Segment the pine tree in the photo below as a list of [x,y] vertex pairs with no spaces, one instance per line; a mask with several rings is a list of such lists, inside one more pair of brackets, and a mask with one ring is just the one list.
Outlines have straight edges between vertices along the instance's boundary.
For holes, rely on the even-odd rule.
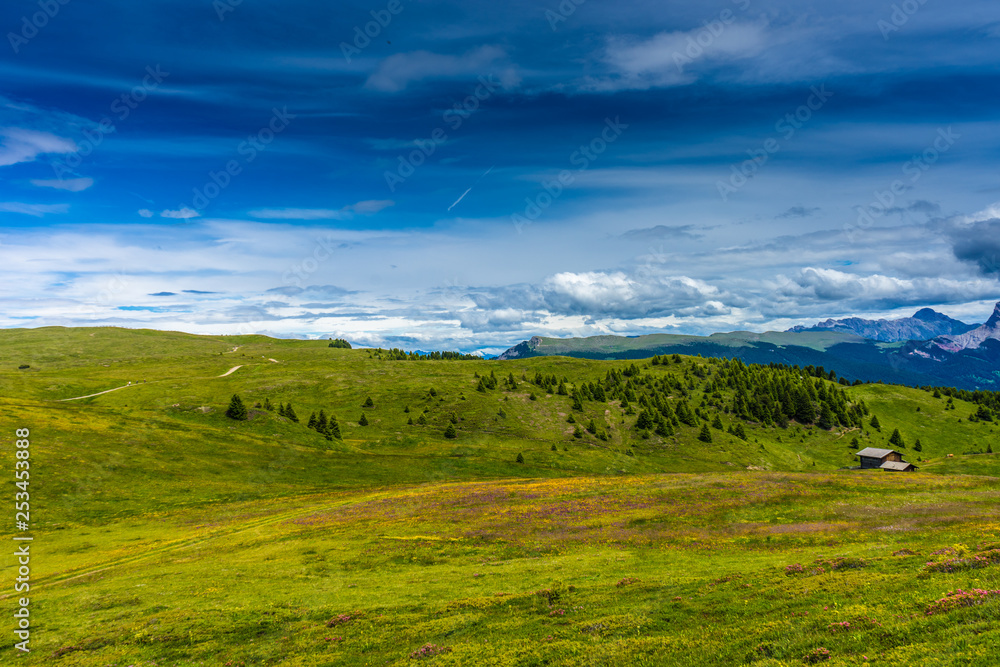
[[369,396],[368,396],[365,401],[362,407],[367,408],[371,408],[375,405],[371,397]]
[[369,422],[365,414],[362,414],[362,415],[358,422],[359,426],[365,427],[364,426],[369,426]]
[[562,396],[568,395],[568,391],[564,382],[560,381],[558,385],[557,391],[558,395],[564,395]]
[[889,439],[889,444],[894,447],[901,448],[905,448],[905,444],[900,433],[898,429],[894,429],[894,430]]
[[331,413],[327,423],[327,434],[329,435],[329,439],[333,439],[342,440],[342,434],[340,425],[336,417]]
[[881,432],[881,426],[879,421],[876,415],[873,415],[870,421],[870,426],[877,431]]
[[523,464],[524,462],[524,458],[522,454],[523,453],[518,453],[518,454],[516,458],[516,463]]
[[307,427],[311,429],[316,429],[317,425],[317,416],[315,412],[312,412],[309,418],[307,423]]
[[292,421],[296,423],[300,421],[295,412],[290,402],[286,406],[286,411],[285,416]]
[[743,424],[738,422],[735,427],[733,434],[740,439],[746,441],[748,438],[744,428]]
[[404,413],[408,413],[407,414],[410,412],[410,407],[407,405],[404,409]]
[[639,414],[636,425],[636,428],[643,430],[649,429],[653,427],[653,420],[649,414],[646,410],[642,410]]
[[422,425],[426,425],[428,422],[425,414],[421,414],[418,418],[417,420],[417,424]]
[[699,440],[706,443],[712,443],[712,437],[711,432],[707,424],[702,426],[701,431],[698,436]]
[[573,436],[578,439],[582,438],[584,434],[584,433],[578,424],[574,428]]
[[795,394],[794,401],[794,406],[795,412],[794,416],[797,421],[803,424],[812,424],[816,419],[815,409],[808,393],[804,390],[800,388]]
[[592,434],[596,434],[597,428],[595,420],[591,419],[586,426],[586,430]]
[[576,419],[574,417],[572,413],[570,413],[567,418],[567,423],[573,424],[576,423]]
[[248,415],[247,410],[240,397],[234,394],[231,399],[229,406],[226,412],[226,416],[234,420],[243,421],[248,419]]
[[411,416],[410,418],[409,416],[407,423],[409,425],[414,425],[414,421]]
[[835,417],[828,403],[824,402],[821,405],[820,416],[816,426],[824,430],[828,430],[833,429]]
[[914,444],[914,450],[917,452],[922,452],[922,445],[920,439],[917,439]]
[[450,423],[453,424],[458,424],[459,420],[456,414],[457,413],[452,412],[450,418]]
[[712,427],[718,430],[724,430],[724,425],[719,415],[717,413],[712,423]]
[[444,436],[449,439],[453,439],[457,438],[457,433],[455,427],[453,423],[449,423],[447,427],[444,432]]
[[265,400],[263,406],[265,410],[270,411],[274,411],[274,407],[269,398],[265,398]]
[[315,427],[318,432],[326,434],[328,427],[328,419],[325,411],[321,409],[317,418]]

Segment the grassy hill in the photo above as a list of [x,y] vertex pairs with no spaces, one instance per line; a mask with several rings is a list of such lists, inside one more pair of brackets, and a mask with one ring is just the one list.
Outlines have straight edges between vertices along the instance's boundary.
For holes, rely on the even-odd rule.
[[[660,664],[701,664],[717,653],[723,664],[801,664],[804,653],[823,645],[835,654],[831,664],[858,664],[866,650],[888,664],[954,664],[914,661],[931,643],[950,646],[972,664],[986,664],[998,614],[996,601],[926,617],[925,610],[951,588],[999,588],[995,566],[950,572],[924,572],[925,559],[891,555],[903,548],[922,554],[959,544],[954,559],[977,553],[991,563],[990,540],[1000,541],[995,517],[1000,459],[984,452],[997,444],[995,422],[968,420],[978,406],[917,389],[877,384],[850,386],[789,371],[781,380],[815,387],[868,410],[860,425],[770,424],[740,417],[731,409],[740,391],[722,383],[729,371],[719,360],[687,357],[661,364],[546,357],[508,361],[401,361],[376,351],[329,348],[326,342],[120,330],[51,328],[0,332],[0,422],[3,493],[13,498],[14,429],[31,429],[31,501],[36,553],[32,573],[33,650],[24,664],[339,664]],[[898,428],[920,474],[847,471],[857,447],[883,445]],[[643,396],[699,411],[693,425],[661,419],[669,435],[637,427]],[[632,404],[586,396],[574,410],[574,394],[599,386],[635,388]],[[308,416],[321,410],[337,417],[344,438],[331,441],[306,426]],[[234,421],[224,415],[233,393],[250,407],[250,420]],[[255,405],[292,403],[299,424]],[[833,567],[814,562],[848,557],[864,559],[863,567]],[[434,657],[409,657],[428,642],[452,649]],[[862,625],[848,633],[829,629],[844,620]],[[2,562],[8,583],[17,564],[10,556]],[[501,380],[496,388],[476,389],[491,375]],[[797,563],[806,569],[786,576],[785,567]],[[698,439],[707,424],[712,442]]]

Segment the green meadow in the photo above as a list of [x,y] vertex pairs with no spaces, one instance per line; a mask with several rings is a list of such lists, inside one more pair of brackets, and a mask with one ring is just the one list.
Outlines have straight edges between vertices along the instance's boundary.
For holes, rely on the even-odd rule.
[[[980,406],[920,389],[877,384],[851,386],[797,369],[748,369],[712,359],[679,356],[662,363],[542,357],[514,361],[403,360],[381,351],[330,348],[327,341],[277,340],[258,336],[210,337],[148,331],[50,328],[0,331],[0,486],[10,508],[3,539],[14,545],[15,429],[30,429],[31,652],[15,653],[14,548],[3,559],[2,663],[32,665],[804,665],[993,665],[1000,640],[1000,458],[995,420],[969,420]],[[884,447],[897,429],[916,474],[852,470],[859,447]],[[780,400],[802,394],[815,420],[782,418]],[[306,423],[321,411],[337,419],[341,437],[329,439]],[[225,416],[234,394],[250,411],[245,422]],[[298,423],[265,405],[294,407]]]

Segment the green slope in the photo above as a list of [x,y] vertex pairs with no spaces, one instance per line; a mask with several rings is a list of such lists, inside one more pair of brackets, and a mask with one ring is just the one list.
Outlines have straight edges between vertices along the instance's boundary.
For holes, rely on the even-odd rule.
[[[994,422],[968,422],[977,406],[917,389],[886,385],[845,386],[826,380],[799,378],[869,408],[882,429],[806,425],[772,426],[726,412],[738,391],[719,386],[720,400],[703,390],[723,376],[720,361],[687,357],[663,366],[637,362],[634,377],[674,387],[666,398],[746,429],[746,439],[712,428],[712,443],[699,441],[700,427],[680,423],[665,437],[639,428],[617,399],[574,401],[533,381],[536,375],[566,379],[568,395],[632,369],[632,362],[550,357],[511,361],[391,361],[375,351],[330,349],[325,341],[290,341],[256,337],[203,337],[146,331],[55,328],[0,332],[0,413],[2,492],[13,499],[14,430],[31,429],[31,500],[38,558],[33,562],[38,650],[22,660],[25,664],[106,665],[170,660],[170,664],[402,664],[426,642],[453,648],[432,660],[441,664],[695,664],[709,654],[734,665],[766,643],[774,666],[823,644],[853,665],[865,649],[884,653],[886,664],[902,664],[929,641],[952,647],[970,663],[994,638],[975,629],[997,614],[984,607],[959,612],[968,629],[954,634],[938,620],[912,620],[949,587],[999,587],[994,569],[919,579],[923,560],[895,561],[891,551],[905,547],[925,553],[958,542],[976,545],[1000,533],[994,521],[1000,466],[995,455],[975,453],[997,444]],[[849,641],[789,615],[835,602],[891,617],[892,635]],[[923,472],[915,475],[844,471],[856,446],[883,446],[897,427]],[[782,574],[785,564],[842,554],[871,557],[874,584],[860,603],[855,592],[869,576],[855,571],[790,580]],[[304,425],[310,413],[322,409],[339,419],[344,439],[329,441]],[[234,393],[251,408],[251,420],[236,423],[223,414]],[[301,424],[253,406],[265,401],[293,404]],[[515,377],[517,388],[476,389],[491,374]],[[707,613],[721,632],[712,640],[696,640]],[[533,592],[573,585],[558,604]],[[574,437],[570,414],[581,427],[593,420],[599,433]],[[360,619],[326,628],[325,620],[357,610]],[[643,580],[636,588],[615,586],[623,576]],[[3,560],[5,581],[11,581],[16,561]],[[458,437],[444,437],[454,414]],[[765,619],[747,634],[747,618]],[[427,426],[406,423],[426,414]],[[898,588],[911,591],[901,607]],[[118,388],[92,398],[65,400]],[[696,647],[687,659],[679,646]]]

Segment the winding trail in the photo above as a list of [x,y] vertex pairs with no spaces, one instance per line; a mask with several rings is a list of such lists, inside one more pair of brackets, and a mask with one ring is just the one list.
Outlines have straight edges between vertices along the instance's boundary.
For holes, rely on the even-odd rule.
[[[129,384],[111,389],[84,396],[61,399],[56,399],[60,402],[75,401],[98,396],[130,387],[139,386],[146,384],[151,384],[157,382],[161,382],[164,380],[155,380],[152,382],[147,383],[145,382],[141,383]],[[218,376],[214,376],[214,379],[226,377],[243,367],[243,365],[238,365],[233,367],[223,374]]]
[[125,385],[120,387],[119,387],[88,395],[79,397],[70,398],[62,399],[57,399],[61,402],[80,400],[97,396],[105,394],[127,388],[133,385]]

